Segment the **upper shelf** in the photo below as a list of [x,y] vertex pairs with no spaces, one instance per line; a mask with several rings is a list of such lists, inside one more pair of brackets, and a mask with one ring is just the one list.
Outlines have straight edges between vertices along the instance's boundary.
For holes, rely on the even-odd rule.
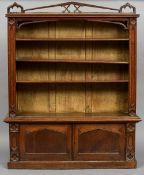
[[129,41],[129,39],[127,38],[16,38],[16,41],[42,41],[40,42],[45,41]]

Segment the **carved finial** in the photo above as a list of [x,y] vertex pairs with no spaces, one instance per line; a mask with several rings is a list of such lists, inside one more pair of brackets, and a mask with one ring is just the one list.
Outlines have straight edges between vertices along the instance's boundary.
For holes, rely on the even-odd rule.
[[127,7],[133,10],[133,13],[136,13],[136,8],[129,3],[128,3],[124,4],[124,5],[120,7],[119,12],[120,13],[124,12],[123,11],[123,9],[127,8]]
[[14,7],[19,8],[21,9],[21,13],[24,13],[24,8],[20,5],[17,3],[15,2],[7,8],[7,13],[11,13],[11,11],[10,10],[14,8]]

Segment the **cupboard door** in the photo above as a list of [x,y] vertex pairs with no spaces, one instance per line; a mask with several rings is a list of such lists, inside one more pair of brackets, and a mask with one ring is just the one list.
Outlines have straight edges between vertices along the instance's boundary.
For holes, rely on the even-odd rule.
[[77,160],[92,160],[107,161],[120,160],[124,160],[125,158],[125,125],[123,124],[80,124],[75,126],[74,133],[74,159]]
[[70,125],[63,125],[51,124],[53,125],[47,124],[40,124],[38,125],[34,124],[30,125],[26,124],[22,124],[20,128],[20,141],[21,145],[20,150],[20,154],[21,160],[37,160],[35,161],[44,160],[70,160],[71,158],[71,129]]

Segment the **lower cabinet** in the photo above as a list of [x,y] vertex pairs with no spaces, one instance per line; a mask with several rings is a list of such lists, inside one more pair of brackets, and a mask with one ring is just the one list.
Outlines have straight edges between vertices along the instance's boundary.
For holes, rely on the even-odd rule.
[[126,144],[125,124],[21,124],[20,127],[20,135],[19,139],[20,143],[20,160],[24,161],[28,160],[29,161],[54,161],[63,160],[61,161],[70,160],[76,160],[89,161],[93,160],[100,161],[112,161],[119,160],[117,161],[125,160],[125,146]]

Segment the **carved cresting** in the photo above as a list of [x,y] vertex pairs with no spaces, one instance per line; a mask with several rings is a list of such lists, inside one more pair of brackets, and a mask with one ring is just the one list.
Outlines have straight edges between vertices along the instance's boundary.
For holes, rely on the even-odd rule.
[[[12,10],[10,9],[12,9],[16,7],[16,8],[20,8],[20,13],[25,13],[26,11],[30,11],[35,10],[48,8],[57,7],[62,7],[65,9],[61,12],[66,13],[66,12],[68,13],[72,13],[70,12],[77,13],[81,13],[80,8],[83,7],[89,7],[102,9],[109,10],[117,11],[119,13],[123,13],[123,9],[127,8],[127,7],[133,10],[133,13],[136,13],[136,8],[130,4],[128,3],[127,3],[120,7],[120,9],[113,8],[109,7],[99,6],[92,4],[81,3],[81,2],[70,1],[70,2],[59,3],[57,4],[45,6],[37,7],[28,9],[24,9],[23,6],[20,5],[15,2],[7,8],[7,13],[14,13],[10,11]],[[74,8],[73,12],[72,10],[71,12],[71,6],[75,7]]]
[[[97,8],[111,10],[119,12],[119,9],[111,8],[109,7],[99,6],[91,4],[82,3],[80,2],[71,1],[69,2],[60,3],[56,4],[47,6],[38,7],[29,9],[25,9],[24,12],[29,11],[35,10],[48,8],[55,7],[62,7],[65,9],[61,12],[66,13],[81,13],[80,8],[81,7],[88,7]],[[71,9],[71,7],[74,7],[74,10]]]
[[126,127],[127,133],[127,140],[126,145],[127,143],[126,148],[126,159],[127,161],[131,161],[135,159],[135,144],[134,146],[135,142],[135,123],[128,123]]
[[14,161],[19,161],[19,124],[13,123],[9,125],[10,137],[10,161],[16,162]]
[[70,7],[73,6],[74,8],[73,13],[81,13],[80,8],[81,7],[89,7],[103,9],[111,10],[116,11],[119,13],[123,13],[123,9],[127,8],[127,7],[133,10],[133,13],[136,13],[136,8],[129,3],[127,3],[120,7],[120,9],[113,8],[101,6],[99,6],[92,4],[81,3],[81,2],[70,1],[70,2],[59,3],[57,4],[46,6],[37,7],[28,9],[25,9],[20,5],[15,2],[7,8],[7,13],[12,13],[11,10],[12,9],[16,7],[16,8],[20,8],[20,12],[23,13],[27,12],[25,11],[30,11],[35,10],[48,8],[55,7],[62,7],[65,9],[61,12],[65,13],[68,12],[66,13],[71,13],[71,11]]

